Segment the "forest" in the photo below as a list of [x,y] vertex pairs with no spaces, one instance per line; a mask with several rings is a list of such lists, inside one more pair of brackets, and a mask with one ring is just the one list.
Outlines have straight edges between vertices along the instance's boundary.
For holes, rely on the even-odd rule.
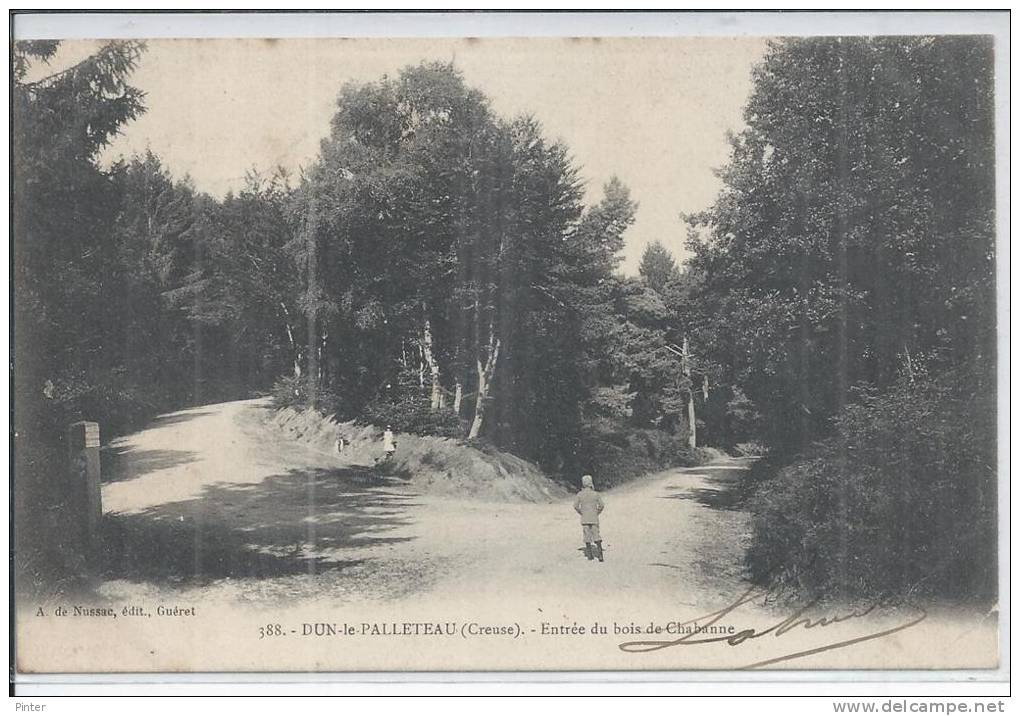
[[296,175],[253,167],[240,190],[219,199],[204,194],[149,153],[102,164],[101,153],[121,129],[145,112],[145,95],[130,83],[133,70],[146,59],[143,42],[112,41],[74,66],[33,79],[59,49],[57,41],[18,42],[13,47],[14,472],[20,505],[44,500],[64,426],[83,417],[101,423],[105,437],[136,429],[161,411],[271,393],[278,405],[304,407],[401,431],[446,436],[513,453],[570,485],[590,471],[610,486],[661,468],[698,461],[695,444],[760,456],[744,490],[754,522],[747,562],[752,579],[780,588],[839,596],[923,591],[954,596],[994,593],[996,520],[996,339],[993,55],[991,41],[979,37],[797,38],[772,42],[753,74],[754,86],[713,206],[687,217],[690,257],[681,265],[659,241],[647,246],[636,278],[619,271],[625,235],[640,207],[623,182],[613,178],[587,206],[584,179],[565,144],[548,139],[534,116],[501,117],[452,64],[422,63],[372,82],[343,85],[317,157]]

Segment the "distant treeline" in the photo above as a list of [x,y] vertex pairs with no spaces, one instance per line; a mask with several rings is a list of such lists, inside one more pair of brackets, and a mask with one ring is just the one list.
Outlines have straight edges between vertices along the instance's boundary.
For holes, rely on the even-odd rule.
[[[501,118],[450,64],[421,64],[371,83],[344,85],[319,156],[297,176],[251,172],[242,190],[216,201],[170,173],[152,153],[101,168],[96,159],[117,131],[144,111],[144,95],[130,85],[130,73],[145,54],[141,43],[114,42],[70,69],[28,82],[29,67],[54,56],[56,42],[17,42],[14,48],[14,217],[16,424],[21,442],[51,440],[67,421],[87,416],[114,432],[137,425],[159,410],[272,391],[280,404],[298,404],[403,430],[484,440],[570,477],[590,470],[606,484],[688,458],[689,404],[696,410],[699,443],[769,452],[750,506],[756,517],[751,569],[763,581],[830,593],[906,591],[918,585],[966,594],[994,583],[991,557],[968,568],[944,537],[947,529],[974,555],[994,554],[995,234],[992,47],[985,38],[938,38],[828,38],[773,42],[755,71],[753,91],[714,206],[689,218],[692,258],[681,268],[658,242],[647,247],[638,279],[619,274],[620,252],[638,206],[616,178],[605,186],[601,202],[585,207],[581,175],[565,144],[549,141],[533,117]],[[648,139],[665,144],[683,140],[680,117],[675,135]],[[904,504],[925,505],[903,526]]]

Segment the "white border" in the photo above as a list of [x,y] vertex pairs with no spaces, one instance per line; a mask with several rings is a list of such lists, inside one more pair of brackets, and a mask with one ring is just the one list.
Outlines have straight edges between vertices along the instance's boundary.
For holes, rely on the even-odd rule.
[[91,38],[115,39],[134,38],[298,37],[557,37],[561,36],[586,37],[765,36],[932,34],[994,34],[1008,42],[1008,17],[999,12],[815,12],[811,13],[749,12],[574,12],[378,13],[313,11],[296,13],[219,13],[199,14],[93,13],[16,15],[14,24],[16,39]]

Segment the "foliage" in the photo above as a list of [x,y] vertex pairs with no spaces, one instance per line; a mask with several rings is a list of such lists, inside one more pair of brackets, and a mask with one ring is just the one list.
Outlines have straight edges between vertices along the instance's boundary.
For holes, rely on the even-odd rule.
[[878,596],[888,594],[937,594],[958,597],[982,597],[996,592],[996,485],[994,464],[995,424],[994,393],[989,385],[973,384],[973,371],[952,371],[937,379],[912,382],[905,377],[883,393],[862,390],[837,418],[835,433],[758,487],[752,499],[753,541],[746,560],[756,578],[773,585],[826,596]]
[[289,375],[280,377],[274,382],[271,393],[273,406],[278,409],[293,408],[298,409],[308,406],[307,382],[299,376]]
[[361,415],[363,420],[376,425],[391,425],[395,431],[423,436],[428,435],[443,437],[463,437],[465,428],[455,413],[449,409],[432,410],[427,395],[416,396],[406,395],[399,400],[392,401],[376,400],[367,404]]
[[270,388],[279,407],[311,407],[421,435],[472,436],[483,454],[498,445],[569,481],[589,471],[604,485],[705,457],[686,448],[688,402],[697,407],[699,443],[766,451],[777,477],[754,478],[752,566],[760,580],[828,594],[868,594],[915,589],[961,593],[994,583],[982,560],[993,547],[995,306],[992,45],[985,37],[793,38],[772,43],[754,75],[754,88],[714,206],[690,218],[692,259],[681,268],[658,241],[646,248],[638,279],[619,275],[620,251],[639,206],[619,179],[608,181],[598,202],[586,208],[580,172],[564,143],[549,141],[533,117],[504,117],[448,63],[423,63],[374,82],[346,84],[319,155],[300,177],[250,173],[242,190],[217,201],[171,175],[151,152],[101,169],[96,158],[120,128],[142,113],[144,96],[127,82],[145,47],[139,43],[111,42],[67,70],[30,80],[58,51],[56,42],[15,43],[12,49],[14,326],[16,470],[44,485],[46,455],[71,419],[99,419],[106,436],[136,425],[158,410]]
[[656,240],[647,245],[643,253],[639,267],[639,274],[644,282],[653,289],[660,293],[664,292],[669,284],[679,278],[680,272],[675,260],[670,252],[664,247],[660,241]]
[[992,49],[990,40],[958,37],[823,38],[774,42],[755,74],[755,89],[744,113],[748,127],[734,138],[730,164],[720,173],[725,186],[712,209],[689,219],[696,234],[690,271],[699,284],[695,290],[699,350],[721,366],[727,382],[740,386],[761,413],[764,436],[772,448],[789,455],[828,433],[852,386],[863,381],[880,388],[891,384],[903,363],[926,356],[936,372],[970,361],[994,365],[994,218]]
[[758,580],[830,596],[927,591],[960,595],[992,588],[994,556],[994,409],[995,327],[992,45],[988,39],[955,37],[793,39],[773,42],[754,74],[754,90],[745,111],[746,129],[733,137],[731,161],[720,173],[724,186],[712,208],[689,218],[694,256],[668,301],[689,324],[694,349],[716,367],[722,395],[732,394],[724,412],[702,411],[709,421],[740,441],[762,439],[770,457],[752,476],[754,531],[748,562]]
[[[311,397],[308,391],[308,381],[299,376],[287,375],[278,378],[273,384],[270,393],[273,406],[279,410],[287,408],[292,408],[296,410],[306,410],[313,407]],[[320,390],[317,395],[317,405],[335,413],[339,412],[343,402],[342,397],[328,390]]]
[[119,198],[114,181],[95,165],[96,156],[124,124],[143,112],[143,94],[126,83],[144,46],[133,42],[109,42],[93,55],[63,71],[29,81],[30,70],[55,56],[59,42],[16,42],[12,48],[14,83],[12,95],[13,145],[13,220],[14,346],[16,356],[32,356],[15,362],[18,407],[15,413],[16,432],[24,440],[46,438],[46,401],[43,386],[102,369],[97,353],[103,348],[109,323],[102,320],[108,297],[105,290],[112,286],[94,280],[118,259],[116,245],[102,238],[110,236]]
[[396,432],[420,435],[434,435],[444,437],[463,437],[464,429],[457,415],[450,409],[432,409],[427,390],[412,383],[413,379],[409,374],[404,374],[397,390],[384,390],[365,406],[359,416],[362,421],[381,427],[390,426]]
[[654,393],[676,379],[676,360],[662,347],[669,310],[655,291],[616,274],[625,233],[638,207],[619,179],[607,182],[602,200],[585,209],[579,175],[564,144],[549,142],[534,118],[500,118],[451,65],[436,63],[407,67],[395,77],[343,86],[321,155],[294,183],[282,170],[267,176],[251,171],[242,190],[218,202],[173,177],[151,152],[100,169],[96,154],[118,128],[141,112],[142,95],[125,81],[145,48],[135,43],[111,43],[77,65],[42,81],[28,83],[32,63],[53,58],[57,43],[19,44],[16,54],[19,203],[16,208],[18,354],[49,357],[49,361],[19,365],[20,417],[57,437],[63,419],[78,415],[102,421],[105,435],[137,425],[158,410],[269,389],[280,406],[321,407],[344,417],[391,423],[405,431],[461,436],[471,433],[561,473],[579,470],[594,422],[608,416],[620,423],[672,428],[677,401]]
[[[608,375],[607,353],[616,334],[617,268],[623,233],[632,222],[636,206],[619,180],[608,182],[602,202],[583,212],[579,179],[563,145],[547,142],[538,123],[526,116],[508,120],[494,116],[484,95],[466,86],[459,73],[446,64],[427,64],[405,68],[398,77],[343,88],[329,140],[295,192],[293,218],[297,238],[291,245],[296,264],[307,266],[301,305],[323,348],[313,381],[345,396],[344,415],[395,416],[399,406],[419,410],[421,383],[429,389],[429,407],[451,431],[461,417],[487,439],[560,471],[575,466],[587,408]],[[453,420],[445,416],[459,391],[464,397]],[[418,370],[418,384],[408,386],[399,376]]]
[[589,473],[593,475],[600,489],[613,487],[642,476],[676,466],[689,466],[700,464],[700,456],[690,450],[684,437],[656,429],[633,428],[625,423],[607,420],[595,420],[590,423],[584,439],[584,456],[577,475],[565,475],[565,482],[579,485],[580,474]]
[[39,527],[15,532],[18,567],[34,577],[82,573],[83,557],[59,526],[66,521],[57,479],[67,455],[62,443],[67,424],[84,418],[102,421],[101,432],[106,437],[148,415],[168,397],[152,367],[124,360],[123,322],[137,316],[136,289],[151,275],[141,266],[125,267],[132,258],[157,253],[141,247],[125,256],[115,220],[124,205],[117,173],[100,170],[96,157],[123,125],[144,112],[143,94],[127,82],[145,47],[140,43],[113,41],[69,68],[46,75],[44,66],[55,56],[60,44],[55,41],[18,42],[12,43],[12,148],[13,420],[13,502],[19,524]]
[[123,369],[117,369],[98,375],[66,374],[44,386],[45,404],[45,419],[48,424],[65,427],[71,423],[86,420],[98,422],[102,426],[103,435],[115,435],[140,424],[166,405],[172,404],[172,397],[166,393],[166,388],[153,381],[138,382]]

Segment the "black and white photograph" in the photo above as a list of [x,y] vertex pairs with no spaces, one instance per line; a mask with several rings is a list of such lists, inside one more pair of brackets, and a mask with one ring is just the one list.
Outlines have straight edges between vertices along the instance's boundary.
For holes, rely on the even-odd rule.
[[1008,381],[1002,295],[1008,295],[1008,203],[1000,192],[1009,143],[997,83],[1007,71],[1009,13],[959,14],[955,32],[920,32],[891,21],[889,33],[782,31],[684,34],[681,16],[661,36],[479,35],[345,36],[341,16],[310,37],[184,37],[22,33],[13,15],[11,49],[12,640],[18,675],[147,672],[639,672],[817,670],[960,670],[993,673],[1004,664],[1000,612],[1009,449],[1000,430]]

